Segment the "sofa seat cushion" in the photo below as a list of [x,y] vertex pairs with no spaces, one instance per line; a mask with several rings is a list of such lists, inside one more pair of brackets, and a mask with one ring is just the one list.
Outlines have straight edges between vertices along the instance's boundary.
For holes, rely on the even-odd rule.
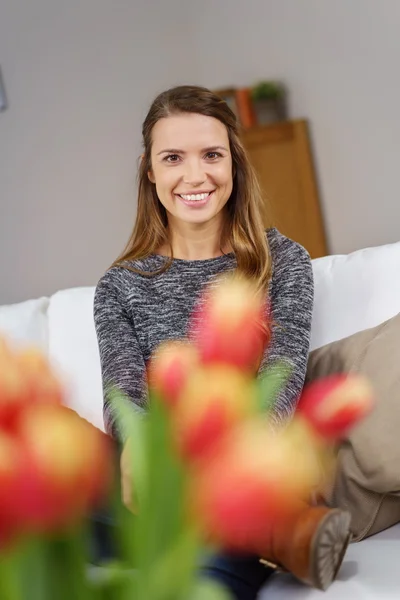
[[400,554],[400,524],[383,532],[357,543],[350,544],[335,582],[324,592],[307,587],[296,581],[288,574],[275,574],[259,595],[258,600],[395,600],[399,599],[400,581],[400,575],[398,563],[398,558]]

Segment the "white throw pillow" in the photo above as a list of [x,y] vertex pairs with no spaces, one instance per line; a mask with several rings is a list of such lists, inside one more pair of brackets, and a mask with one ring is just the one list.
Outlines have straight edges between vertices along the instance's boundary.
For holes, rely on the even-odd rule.
[[65,382],[67,393],[67,404],[82,416],[100,429],[104,430],[102,409],[103,401],[100,360],[93,316],[94,287],[82,287],[59,291],[51,297],[49,309],[49,356],[51,361],[59,371]]
[[47,311],[49,304],[49,298],[45,297],[26,301],[9,305],[0,306],[0,335],[3,335],[13,343],[20,344],[35,345],[47,353],[48,338]]
[[311,342],[311,350],[366,329],[371,328],[387,320],[400,312],[400,242],[356,251],[348,255],[329,256],[313,260],[313,266],[315,286],[315,296]]

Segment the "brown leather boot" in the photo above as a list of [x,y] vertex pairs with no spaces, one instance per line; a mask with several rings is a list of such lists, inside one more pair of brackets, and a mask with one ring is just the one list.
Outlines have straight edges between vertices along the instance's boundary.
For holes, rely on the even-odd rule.
[[309,506],[305,505],[290,516],[282,525],[275,527],[271,534],[270,546],[261,562],[278,570],[289,572],[303,583],[321,590],[326,590],[336,577],[340,567],[351,537],[350,526],[350,514],[340,509],[333,509],[323,506]]

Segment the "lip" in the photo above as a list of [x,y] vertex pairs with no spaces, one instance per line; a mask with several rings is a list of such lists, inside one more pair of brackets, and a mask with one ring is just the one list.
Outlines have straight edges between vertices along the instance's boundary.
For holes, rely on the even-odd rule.
[[203,190],[185,191],[180,193],[176,192],[175,195],[181,196],[181,194],[188,195],[201,194],[205,194],[205,193],[209,194],[215,191],[215,189],[211,190]]
[[[194,193],[198,194],[203,193],[203,194],[207,193],[209,195],[203,200],[194,200],[192,201],[183,199],[180,194],[176,194],[176,195],[181,202],[186,206],[190,207],[199,208],[206,206],[209,202],[211,197],[215,190],[211,190],[213,191],[201,191],[203,192],[197,191]],[[185,192],[185,196],[186,195],[190,194],[187,192]]]

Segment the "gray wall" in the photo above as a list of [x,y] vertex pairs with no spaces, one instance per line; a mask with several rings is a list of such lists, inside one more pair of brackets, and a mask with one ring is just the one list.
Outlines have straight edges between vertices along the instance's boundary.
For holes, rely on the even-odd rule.
[[0,10],[0,58],[11,108],[0,116],[0,304],[51,293],[63,287],[94,284],[125,243],[135,214],[134,187],[137,157],[140,151],[140,125],[150,99],[160,90],[175,83],[196,82],[212,87],[247,84],[264,77],[284,77],[291,91],[290,104],[292,117],[309,117],[331,252],[338,253],[400,239],[399,165],[400,161],[400,78],[397,59],[400,55],[400,3],[396,0],[252,0],[247,3],[205,0],[200,3],[177,0],[145,2],[116,0],[72,0],[65,2],[50,0],[5,0]]
[[48,294],[65,287],[94,284],[125,244],[135,216],[135,181],[137,158],[140,152],[140,129],[147,105],[155,94],[167,86],[187,80],[193,66],[190,52],[183,51],[192,43],[184,0],[139,2],[96,0],[6,0],[0,7],[0,58],[10,106],[0,117],[0,304]]
[[247,4],[240,2],[230,2],[228,20],[226,3],[204,0],[198,27],[211,40],[218,38],[221,51],[205,43],[199,65],[199,80],[216,86],[221,78],[245,84],[266,76],[283,76],[291,90],[291,111],[293,116],[310,118],[312,134],[330,243],[331,253],[343,253],[367,246],[380,244],[400,239],[400,27],[400,1],[394,0],[248,0]]

